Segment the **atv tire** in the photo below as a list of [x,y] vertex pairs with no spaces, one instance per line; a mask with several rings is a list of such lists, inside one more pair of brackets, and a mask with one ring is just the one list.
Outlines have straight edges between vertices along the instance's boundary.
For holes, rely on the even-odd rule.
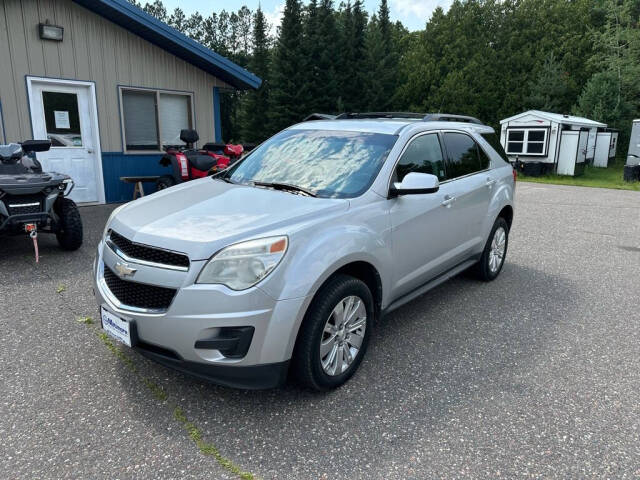
[[80,214],[75,202],[70,199],[61,197],[57,199],[54,205],[54,210],[59,219],[59,230],[55,233],[59,244],[62,249],[71,251],[79,249],[83,242],[83,228]]
[[161,176],[156,182],[156,188],[158,191],[161,190],[168,188],[176,184],[176,182],[174,178],[170,176]]

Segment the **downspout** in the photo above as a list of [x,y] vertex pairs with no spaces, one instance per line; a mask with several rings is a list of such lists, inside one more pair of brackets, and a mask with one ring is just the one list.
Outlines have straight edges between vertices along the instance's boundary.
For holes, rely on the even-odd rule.
[[2,105],[1,100],[0,103],[0,128],[2,129],[3,141],[4,144],[7,144],[6,136],[6,132],[3,114]]
[[214,132],[214,136],[215,142],[222,142],[221,123],[220,98],[219,87],[213,87],[213,112]]

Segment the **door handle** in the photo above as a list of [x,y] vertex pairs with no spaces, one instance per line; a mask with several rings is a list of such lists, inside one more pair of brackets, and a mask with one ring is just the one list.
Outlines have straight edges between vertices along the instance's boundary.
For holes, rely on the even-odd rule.
[[490,177],[487,177],[486,181],[486,185],[491,189],[492,187],[496,182],[496,180]]
[[451,197],[450,195],[445,195],[444,199],[441,203],[442,206],[447,207],[447,208],[451,206],[451,204],[455,201],[455,197]]
[[90,154],[94,153],[94,150],[93,149],[89,149],[88,148],[87,153]]

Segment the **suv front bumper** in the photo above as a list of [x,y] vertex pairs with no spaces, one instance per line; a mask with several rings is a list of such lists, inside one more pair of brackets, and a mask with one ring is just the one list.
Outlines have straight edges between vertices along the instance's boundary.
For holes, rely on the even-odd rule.
[[284,383],[297,331],[307,306],[309,297],[283,300],[276,300],[257,287],[238,292],[221,285],[194,284],[205,261],[192,261],[188,271],[180,272],[128,262],[137,271],[133,278],[124,280],[150,284],[176,290],[175,296],[165,312],[147,312],[121,304],[104,281],[104,266],[114,271],[116,263],[124,260],[101,242],[94,267],[94,289],[98,305],[131,323],[134,348],[142,354],[164,365],[219,384],[243,388],[270,388]]

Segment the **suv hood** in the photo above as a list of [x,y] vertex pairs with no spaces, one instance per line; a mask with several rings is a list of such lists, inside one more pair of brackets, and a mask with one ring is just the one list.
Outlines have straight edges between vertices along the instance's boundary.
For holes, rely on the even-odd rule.
[[340,209],[348,209],[350,201],[342,199],[327,199],[310,197],[264,188],[230,184],[209,178],[188,182],[131,202],[118,212],[109,224],[109,228],[135,242],[188,254],[191,260],[203,260],[209,258],[220,249],[242,240],[272,235],[287,234],[294,230],[297,223],[309,221]]

